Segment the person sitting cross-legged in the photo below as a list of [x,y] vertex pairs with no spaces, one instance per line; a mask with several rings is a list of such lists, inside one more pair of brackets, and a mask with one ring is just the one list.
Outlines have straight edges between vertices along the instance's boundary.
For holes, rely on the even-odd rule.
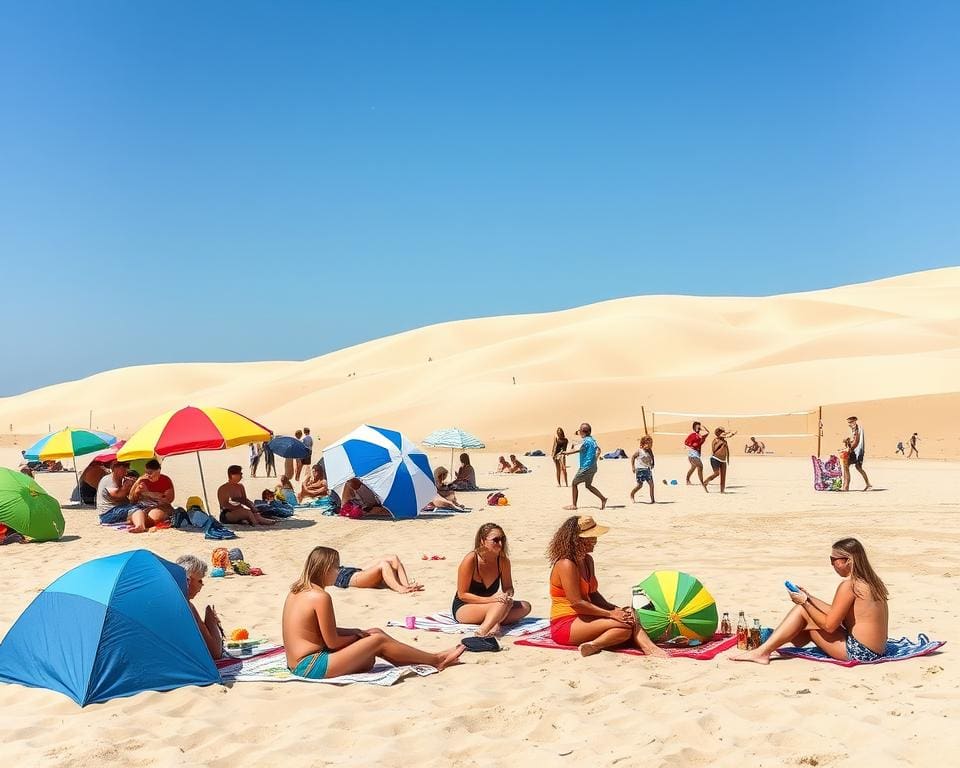
[[276,521],[263,516],[257,511],[253,501],[248,498],[241,482],[243,471],[239,465],[232,465],[227,469],[228,481],[218,488],[217,494],[220,511],[220,522],[232,524],[245,523],[252,525],[273,525]]

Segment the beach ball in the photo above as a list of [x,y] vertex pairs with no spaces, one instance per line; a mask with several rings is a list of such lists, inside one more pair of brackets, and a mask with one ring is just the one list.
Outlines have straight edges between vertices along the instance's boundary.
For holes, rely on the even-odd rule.
[[717,610],[714,598],[698,579],[689,574],[677,571],[655,571],[638,585],[650,600],[649,606],[635,608],[637,620],[654,642],[671,639],[678,636],[705,641],[711,639],[717,628],[718,620]]
[[501,497],[498,501],[498,506],[505,506],[509,503],[506,497]]

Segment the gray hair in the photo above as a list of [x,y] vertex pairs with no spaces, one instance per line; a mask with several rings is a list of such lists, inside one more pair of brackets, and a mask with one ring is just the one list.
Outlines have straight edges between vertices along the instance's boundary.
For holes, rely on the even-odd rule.
[[176,560],[176,564],[180,565],[186,571],[188,576],[193,575],[203,578],[206,574],[207,570],[207,564],[197,557],[189,554],[180,557]]

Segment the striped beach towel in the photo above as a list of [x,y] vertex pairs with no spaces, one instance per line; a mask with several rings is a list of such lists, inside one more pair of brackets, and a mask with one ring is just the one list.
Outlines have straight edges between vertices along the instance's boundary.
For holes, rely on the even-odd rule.
[[829,663],[844,667],[852,667],[864,664],[878,664],[925,656],[936,652],[944,645],[946,641],[931,641],[927,635],[920,634],[915,642],[903,637],[898,640],[888,639],[884,656],[872,661],[842,660],[833,659],[823,651],[815,646],[806,646],[799,648],[781,648],[776,652],[781,656]]

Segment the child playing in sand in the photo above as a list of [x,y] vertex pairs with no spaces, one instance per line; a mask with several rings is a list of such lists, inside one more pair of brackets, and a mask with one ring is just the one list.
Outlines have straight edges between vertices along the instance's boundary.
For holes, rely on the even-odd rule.
[[837,588],[832,604],[809,595],[801,586],[798,592],[787,592],[795,606],[767,640],[756,649],[729,657],[733,660],[767,664],[773,651],[788,643],[800,647],[812,642],[832,658],[839,660],[873,661],[884,656],[888,631],[888,592],[883,582],[870,565],[862,544],[856,538],[846,538],[834,543],[829,559],[834,571],[844,579]]
[[848,491],[850,483],[850,472],[849,468],[850,460],[850,453],[852,446],[852,439],[848,437],[843,440],[844,447],[839,453],[842,472],[842,491]]
[[501,455],[499,458],[499,465],[496,471],[499,473],[510,473],[512,470],[510,462],[507,461],[505,457]]
[[644,483],[648,483],[649,489],[650,503],[655,504],[655,491],[652,471],[655,465],[655,457],[653,451],[653,438],[646,434],[640,441],[639,448],[631,457],[631,471],[635,473],[637,485],[630,493],[631,502],[636,502],[635,496],[642,488]]
[[282,611],[282,634],[288,667],[295,675],[316,679],[371,671],[378,656],[395,665],[424,664],[443,670],[456,662],[465,649],[459,644],[443,652],[429,653],[402,643],[376,628],[365,630],[337,627],[331,595],[325,589],[335,583],[340,565],[339,553],[335,549],[319,546],[310,551],[299,579],[292,584]]

